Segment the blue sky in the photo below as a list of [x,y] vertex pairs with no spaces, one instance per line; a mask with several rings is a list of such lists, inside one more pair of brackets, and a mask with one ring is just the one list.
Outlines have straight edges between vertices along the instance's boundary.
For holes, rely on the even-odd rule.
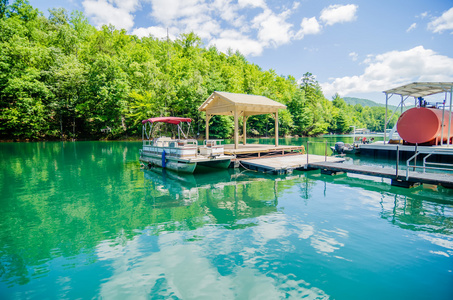
[[342,1],[320,0],[279,1],[259,0],[29,0],[30,4],[48,15],[48,8],[63,7],[70,11],[81,10],[95,27],[110,23],[140,37],[150,35],[164,39],[168,28],[171,38],[192,31],[199,35],[206,46],[216,45],[218,49],[225,52],[230,48],[242,52],[250,62],[255,63],[265,70],[273,69],[280,75],[291,75],[298,79],[306,72],[313,73],[323,89],[325,95],[329,100],[337,92],[342,96],[366,98],[379,102],[385,102],[384,90],[415,81],[453,81],[453,0],[447,0],[358,0]]

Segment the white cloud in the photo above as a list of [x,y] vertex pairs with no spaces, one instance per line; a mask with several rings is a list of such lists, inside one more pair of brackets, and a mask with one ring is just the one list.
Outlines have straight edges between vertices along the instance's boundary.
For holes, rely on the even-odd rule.
[[357,61],[358,57],[358,54],[355,52],[351,52],[350,54],[349,52],[349,58],[350,56],[353,61]]
[[255,7],[266,8],[267,6],[264,0],[238,0],[238,3],[240,7],[248,7],[246,6]]
[[301,29],[299,31],[296,36],[298,38],[302,38],[306,35],[311,34],[316,34],[320,33],[322,29],[322,25],[319,24],[315,16],[311,18],[303,18],[303,19],[300,25],[301,25]]
[[240,27],[244,26],[245,22],[245,15],[240,15],[238,14],[239,6],[231,3],[234,0],[214,0],[214,1],[211,6],[212,10],[220,12],[220,17],[221,19],[226,21],[230,24],[235,27]]
[[411,24],[410,27],[405,31],[408,32],[409,32],[413,30],[417,27],[417,24],[415,23]]
[[281,14],[275,14],[271,9],[265,9],[264,12],[254,18],[252,22],[252,28],[258,29],[258,38],[266,47],[267,45],[278,46],[290,42],[292,36],[292,32],[290,30],[293,25],[286,22],[286,19],[289,13],[290,12],[286,11]]
[[[268,7],[264,0],[215,0],[211,1],[203,0],[150,0],[152,7],[151,16],[157,23],[154,27],[140,28],[132,31],[139,35],[156,34],[158,26],[164,28],[169,27],[178,28],[180,32],[194,32],[203,39],[209,46],[214,45],[221,51],[225,52],[229,49],[234,51],[238,50],[245,55],[260,55],[266,47],[276,47],[288,43],[297,38],[292,30],[293,24],[287,22],[288,17],[299,7],[298,2],[294,3],[291,9],[283,9],[278,12]],[[231,35],[231,31],[237,34]]]
[[264,49],[263,44],[247,36],[236,30],[225,30],[220,34],[218,38],[215,38],[210,41],[208,46],[216,46],[216,48],[222,52],[226,53],[230,50],[234,51],[238,50],[244,55],[248,55],[257,56],[261,54]]
[[227,53],[230,48],[233,52],[237,50],[246,56],[250,55],[253,56],[257,56],[261,55],[264,49],[263,45],[257,41],[246,37],[240,37],[242,38],[236,37],[238,38],[215,38],[211,40],[208,46],[216,46],[217,49],[222,52]]
[[97,27],[99,27],[105,24],[113,24],[116,28],[130,30],[134,25],[134,17],[132,14],[139,6],[139,0],[123,0],[125,1],[117,0],[86,0],[82,2],[86,14],[92,21]]
[[152,11],[151,15],[159,22],[166,26],[176,23],[182,19],[192,18],[196,18],[202,16],[207,16],[208,11],[208,7],[204,0],[151,0],[152,7]]
[[445,30],[453,30],[453,7],[448,10],[448,11],[444,12],[441,16],[435,19],[431,22],[428,25],[428,29],[435,33],[441,33]]
[[[131,33],[132,35],[136,35],[140,38],[145,37],[152,36],[159,39],[166,39],[167,37],[167,29],[162,27],[154,26],[150,26],[152,27],[142,28],[144,27],[134,29]],[[168,35],[171,40],[175,40],[176,39],[175,35],[170,33],[170,32],[175,31],[177,31],[177,29],[171,29],[173,30],[169,30],[169,34]]]
[[331,79],[332,81],[321,84],[326,97],[331,96],[338,92],[342,96],[350,95],[354,93],[359,93],[380,92],[393,86],[410,82],[419,81],[453,81],[453,58],[438,54],[432,50],[426,49],[422,46],[418,46],[406,51],[393,51],[374,56],[369,56],[364,62],[367,66],[362,75],[356,76],[349,76]]
[[[289,17],[296,12],[301,4],[297,1],[292,3],[290,8],[283,5],[276,5],[268,6],[265,0],[124,0],[83,0],[82,4],[86,14],[95,25],[99,27],[105,24],[111,24],[118,28],[122,28],[139,37],[151,36],[158,38],[166,38],[168,28],[172,39],[182,33],[194,32],[209,45],[216,45],[220,51],[226,52],[230,49],[234,51],[239,50],[243,55],[260,56],[266,47],[277,47],[310,34],[319,34],[323,27],[316,17],[308,18],[302,18],[299,31],[293,30],[294,24],[289,21]],[[334,5],[324,9],[321,14],[321,19],[326,25],[354,20],[357,6],[351,5]],[[150,3],[152,9],[149,15],[152,20],[149,27],[134,28],[134,14],[144,2]]]
[[151,0],[152,8],[151,16],[163,27],[167,27],[171,26],[179,28],[179,31],[185,33],[194,32],[203,39],[210,39],[221,31],[218,21],[212,15],[212,9],[222,3],[229,7],[229,2],[227,1],[221,2],[215,1],[212,7],[203,0]]
[[359,6],[352,4],[346,5],[331,5],[328,7],[323,9],[321,13],[320,19],[327,25],[332,25],[336,23],[341,23],[354,21],[356,18],[356,13]]

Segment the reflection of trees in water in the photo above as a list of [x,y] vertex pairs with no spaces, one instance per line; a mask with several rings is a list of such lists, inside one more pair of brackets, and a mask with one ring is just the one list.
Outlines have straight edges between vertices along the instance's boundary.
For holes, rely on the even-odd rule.
[[2,198],[0,208],[2,219],[0,226],[0,278],[8,284],[26,284],[31,278],[44,275],[50,271],[48,262],[59,257],[78,257],[72,261],[74,268],[96,261],[96,247],[102,241],[112,241],[112,245],[118,245],[140,234],[145,228],[149,228],[149,233],[157,235],[165,231],[192,230],[208,224],[218,224],[233,229],[251,225],[239,224],[241,220],[275,212],[279,195],[291,184],[280,187],[281,183],[268,178],[252,177],[237,173],[219,172],[195,175],[184,180],[156,174],[143,180],[144,173],[138,168],[137,155],[141,143],[104,142],[82,142],[70,143],[39,143],[3,144],[0,153],[0,173]]
[[[135,153],[139,150],[134,143],[101,143],[83,142],[71,143],[49,142],[41,143],[2,144],[0,154],[0,177],[2,181],[1,190],[2,198],[0,208],[2,219],[0,226],[0,257],[1,261],[0,276],[4,282],[25,284],[31,277],[48,272],[46,261],[60,256],[69,257],[84,253],[88,256],[95,255],[94,248],[99,240],[112,239],[121,234],[123,228],[132,228],[138,223],[134,215],[144,205],[137,196],[136,185],[143,185],[136,178],[142,174],[138,173]],[[132,230],[127,230],[129,236],[133,235]]]

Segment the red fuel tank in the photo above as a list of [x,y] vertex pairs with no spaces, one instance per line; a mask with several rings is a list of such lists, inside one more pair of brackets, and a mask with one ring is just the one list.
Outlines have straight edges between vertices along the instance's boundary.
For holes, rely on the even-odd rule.
[[[442,110],[433,108],[416,107],[405,111],[399,118],[397,125],[397,130],[401,138],[406,142],[412,144],[427,144],[431,145],[440,144],[442,128]],[[445,110],[444,115],[443,138],[445,143],[448,138],[448,132],[449,112]],[[453,127],[453,113],[452,115],[452,127]],[[453,135],[453,128],[451,129],[451,135]]]

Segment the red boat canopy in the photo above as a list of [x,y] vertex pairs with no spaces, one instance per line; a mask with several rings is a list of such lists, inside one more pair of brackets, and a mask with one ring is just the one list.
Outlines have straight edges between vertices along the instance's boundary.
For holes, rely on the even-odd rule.
[[189,122],[193,121],[189,118],[175,117],[157,117],[153,118],[150,118],[142,121],[142,124],[146,124],[148,122],[152,123],[159,122],[167,123],[172,124],[179,124],[182,122]]

